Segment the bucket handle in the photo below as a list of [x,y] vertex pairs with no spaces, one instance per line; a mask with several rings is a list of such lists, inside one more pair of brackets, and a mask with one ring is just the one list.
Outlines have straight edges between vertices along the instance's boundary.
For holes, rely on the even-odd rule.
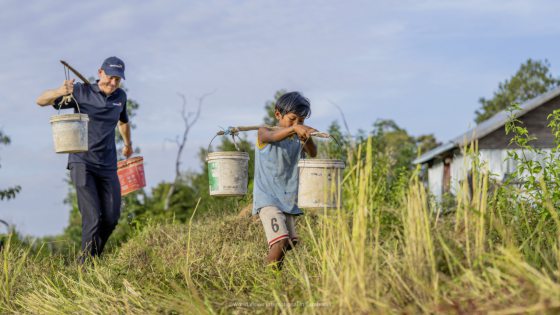
[[[58,113],[56,114],[60,115],[60,111],[62,106],[62,103],[66,103],[70,102],[70,99],[74,101],[76,103],[77,107],[78,113],[81,114],[79,104],[73,95],[73,93],[70,94],[65,96],[64,96],[62,100],[59,103]],[[70,78],[70,71],[68,67],[64,64],[63,65],[65,76],[65,80],[69,80]],[[80,115],[80,120],[81,120],[81,116]]]
[[[338,140],[332,135],[327,133],[319,132],[314,132],[310,135],[313,136],[324,138],[329,138],[333,139],[336,144],[337,144],[339,148],[342,148],[342,146]],[[303,142],[300,141],[302,143],[301,146],[298,156],[300,156],[301,158],[303,150],[307,142],[311,138],[308,138]]]
[[228,129],[227,130],[223,130],[217,133],[211,140],[208,146],[207,153],[207,154],[210,153],[211,145],[211,144],[215,138],[222,135],[226,136],[231,134],[232,140],[237,151],[241,151],[235,139],[236,136],[239,137],[237,132],[231,132],[232,128],[235,128],[233,127],[228,127]]

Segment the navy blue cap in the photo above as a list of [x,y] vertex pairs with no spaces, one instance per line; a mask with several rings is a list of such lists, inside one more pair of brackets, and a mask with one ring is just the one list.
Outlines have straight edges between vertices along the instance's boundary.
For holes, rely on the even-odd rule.
[[103,63],[101,67],[102,70],[104,70],[105,74],[109,76],[117,76],[123,79],[125,79],[124,70],[125,72],[125,65],[123,61],[117,57],[113,56],[114,57],[108,57]]

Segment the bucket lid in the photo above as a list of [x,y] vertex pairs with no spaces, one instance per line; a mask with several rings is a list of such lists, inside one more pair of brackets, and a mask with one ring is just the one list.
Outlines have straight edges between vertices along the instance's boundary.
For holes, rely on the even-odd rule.
[[239,159],[248,160],[250,155],[246,152],[238,151],[223,151],[221,152],[214,152],[208,153],[207,160],[224,159]]
[[84,114],[76,113],[74,114],[67,114],[57,115],[51,116],[50,121],[51,123],[61,121],[89,121],[89,118],[87,114]]
[[301,159],[298,163],[298,167],[306,167],[327,168],[345,168],[345,164],[342,160],[334,159]]
[[139,164],[143,163],[143,157],[139,156],[137,157],[135,157],[120,161],[117,164],[118,169],[126,167],[133,164]]

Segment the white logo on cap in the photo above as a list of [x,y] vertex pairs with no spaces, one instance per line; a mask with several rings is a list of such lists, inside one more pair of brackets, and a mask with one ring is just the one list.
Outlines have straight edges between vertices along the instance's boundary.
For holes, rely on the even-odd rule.
[[110,64],[109,67],[122,68],[123,66],[119,64]]

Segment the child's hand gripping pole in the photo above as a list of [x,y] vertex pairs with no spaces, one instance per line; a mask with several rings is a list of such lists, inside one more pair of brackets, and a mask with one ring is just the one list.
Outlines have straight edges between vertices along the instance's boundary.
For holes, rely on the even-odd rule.
[[[240,150],[235,140],[235,136],[238,136],[239,132],[246,131],[253,131],[257,130],[262,127],[272,129],[279,129],[283,128],[278,126],[260,125],[254,126],[241,126],[233,127],[231,126],[226,129],[223,129],[217,132],[215,136],[212,139],[208,147],[208,153],[212,142],[217,136],[224,136],[231,135],[233,142],[235,146],[238,151]],[[336,138],[327,133],[323,132],[317,132],[319,131],[311,133],[312,138],[313,137],[327,138],[331,138],[339,145],[340,145]]]

